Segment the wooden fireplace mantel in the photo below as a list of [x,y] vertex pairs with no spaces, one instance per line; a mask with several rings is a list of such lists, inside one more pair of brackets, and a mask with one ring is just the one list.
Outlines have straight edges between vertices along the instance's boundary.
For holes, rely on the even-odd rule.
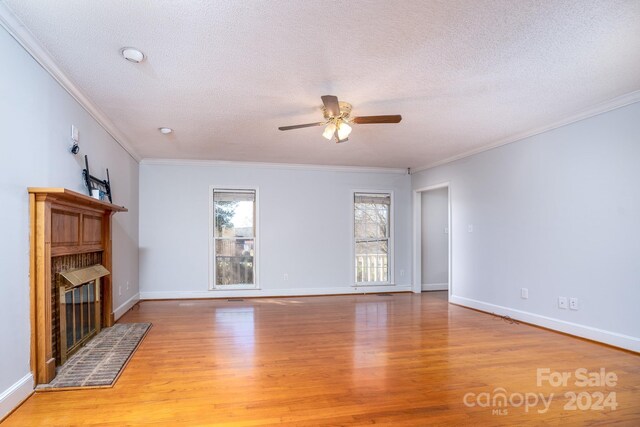
[[[52,260],[57,257],[96,253],[101,257],[101,264],[112,273],[111,217],[116,212],[127,212],[126,208],[103,201],[63,188],[38,188],[28,187],[30,208],[30,243],[31,249],[30,270],[31,318],[31,367],[36,384],[49,383],[55,376],[56,361],[52,351],[55,331],[52,327],[52,287],[56,284],[52,271]],[[113,325],[112,294],[112,278],[110,274],[102,279],[102,328]]]

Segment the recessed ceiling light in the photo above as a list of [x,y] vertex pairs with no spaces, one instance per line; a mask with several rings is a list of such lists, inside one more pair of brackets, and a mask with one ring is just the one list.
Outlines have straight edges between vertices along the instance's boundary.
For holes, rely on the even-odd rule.
[[173,131],[173,129],[165,127],[160,127],[158,130],[163,134],[167,135],[172,133]]
[[138,63],[142,62],[145,58],[145,56],[140,50],[130,47],[125,47],[120,50],[120,51],[123,57],[127,60],[131,62]]

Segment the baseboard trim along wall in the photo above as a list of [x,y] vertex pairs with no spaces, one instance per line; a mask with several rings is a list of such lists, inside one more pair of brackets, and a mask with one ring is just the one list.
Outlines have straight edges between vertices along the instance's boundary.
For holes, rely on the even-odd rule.
[[140,300],[165,299],[197,299],[220,298],[253,297],[272,297],[295,296],[318,296],[325,295],[379,293],[386,292],[410,292],[412,289],[410,285],[399,285],[393,286],[388,286],[337,287],[329,288],[295,288],[273,289],[230,290],[228,291],[221,290],[207,291],[140,291]]
[[137,293],[117,308],[114,311],[114,319],[117,320],[121,317],[137,303],[140,299],[140,293]]
[[34,383],[32,374],[29,373],[0,394],[0,422],[34,392]]
[[454,295],[451,295],[448,301],[454,304],[486,312],[493,313],[503,316],[508,316],[514,319],[561,332],[599,342],[624,349],[636,352],[640,352],[640,338],[621,334],[553,318],[524,311],[484,302]]
[[436,283],[432,284],[423,284],[421,288],[424,291],[437,291],[448,290],[449,286],[448,283]]

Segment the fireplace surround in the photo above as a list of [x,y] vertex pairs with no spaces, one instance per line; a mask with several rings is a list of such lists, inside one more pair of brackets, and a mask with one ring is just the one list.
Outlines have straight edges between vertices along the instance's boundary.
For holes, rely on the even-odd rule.
[[[78,340],[73,337],[73,345],[69,347],[65,328],[65,336],[61,338],[61,326],[67,326],[66,305],[61,304],[61,300],[67,298],[67,289],[77,287],[64,276],[89,268],[103,268],[96,277],[89,277],[84,283],[93,282],[94,325],[94,330],[110,326],[114,323],[112,305],[112,255],[111,228],[112,215],[116,212],[127,212],[125,208],[62,188],[29,188],[31,257],[30,262],[31,326],[31,368],[36,384],[48,383],[56,376],[56,366],[62,364],[68,355],[91,338],[91,334],[83,329],[84,313],[80,312],[80,331]],[[85,309],[83,305],[84,290],[72,291],[71,298],[72,306],[76,301],[73,293],[76,292],[81,311]],[[89,310],[89,288],[87,287],[86,309]],[[75,329],[75,318],[70,322]]]

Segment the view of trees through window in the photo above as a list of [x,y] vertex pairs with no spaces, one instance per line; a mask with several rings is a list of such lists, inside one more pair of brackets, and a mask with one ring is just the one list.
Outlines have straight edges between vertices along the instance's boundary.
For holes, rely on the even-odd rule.
[[236,285],[255,285],[255,190],[219,190],[215,189],[213,197],[214,209],[215,272],[215,286]]
[[355,193],[354,202],[355,265],[356,283],[384,283],[389,282],[389,259],[390,215],[391,196],[387,193],[374,194],[360,193]]

